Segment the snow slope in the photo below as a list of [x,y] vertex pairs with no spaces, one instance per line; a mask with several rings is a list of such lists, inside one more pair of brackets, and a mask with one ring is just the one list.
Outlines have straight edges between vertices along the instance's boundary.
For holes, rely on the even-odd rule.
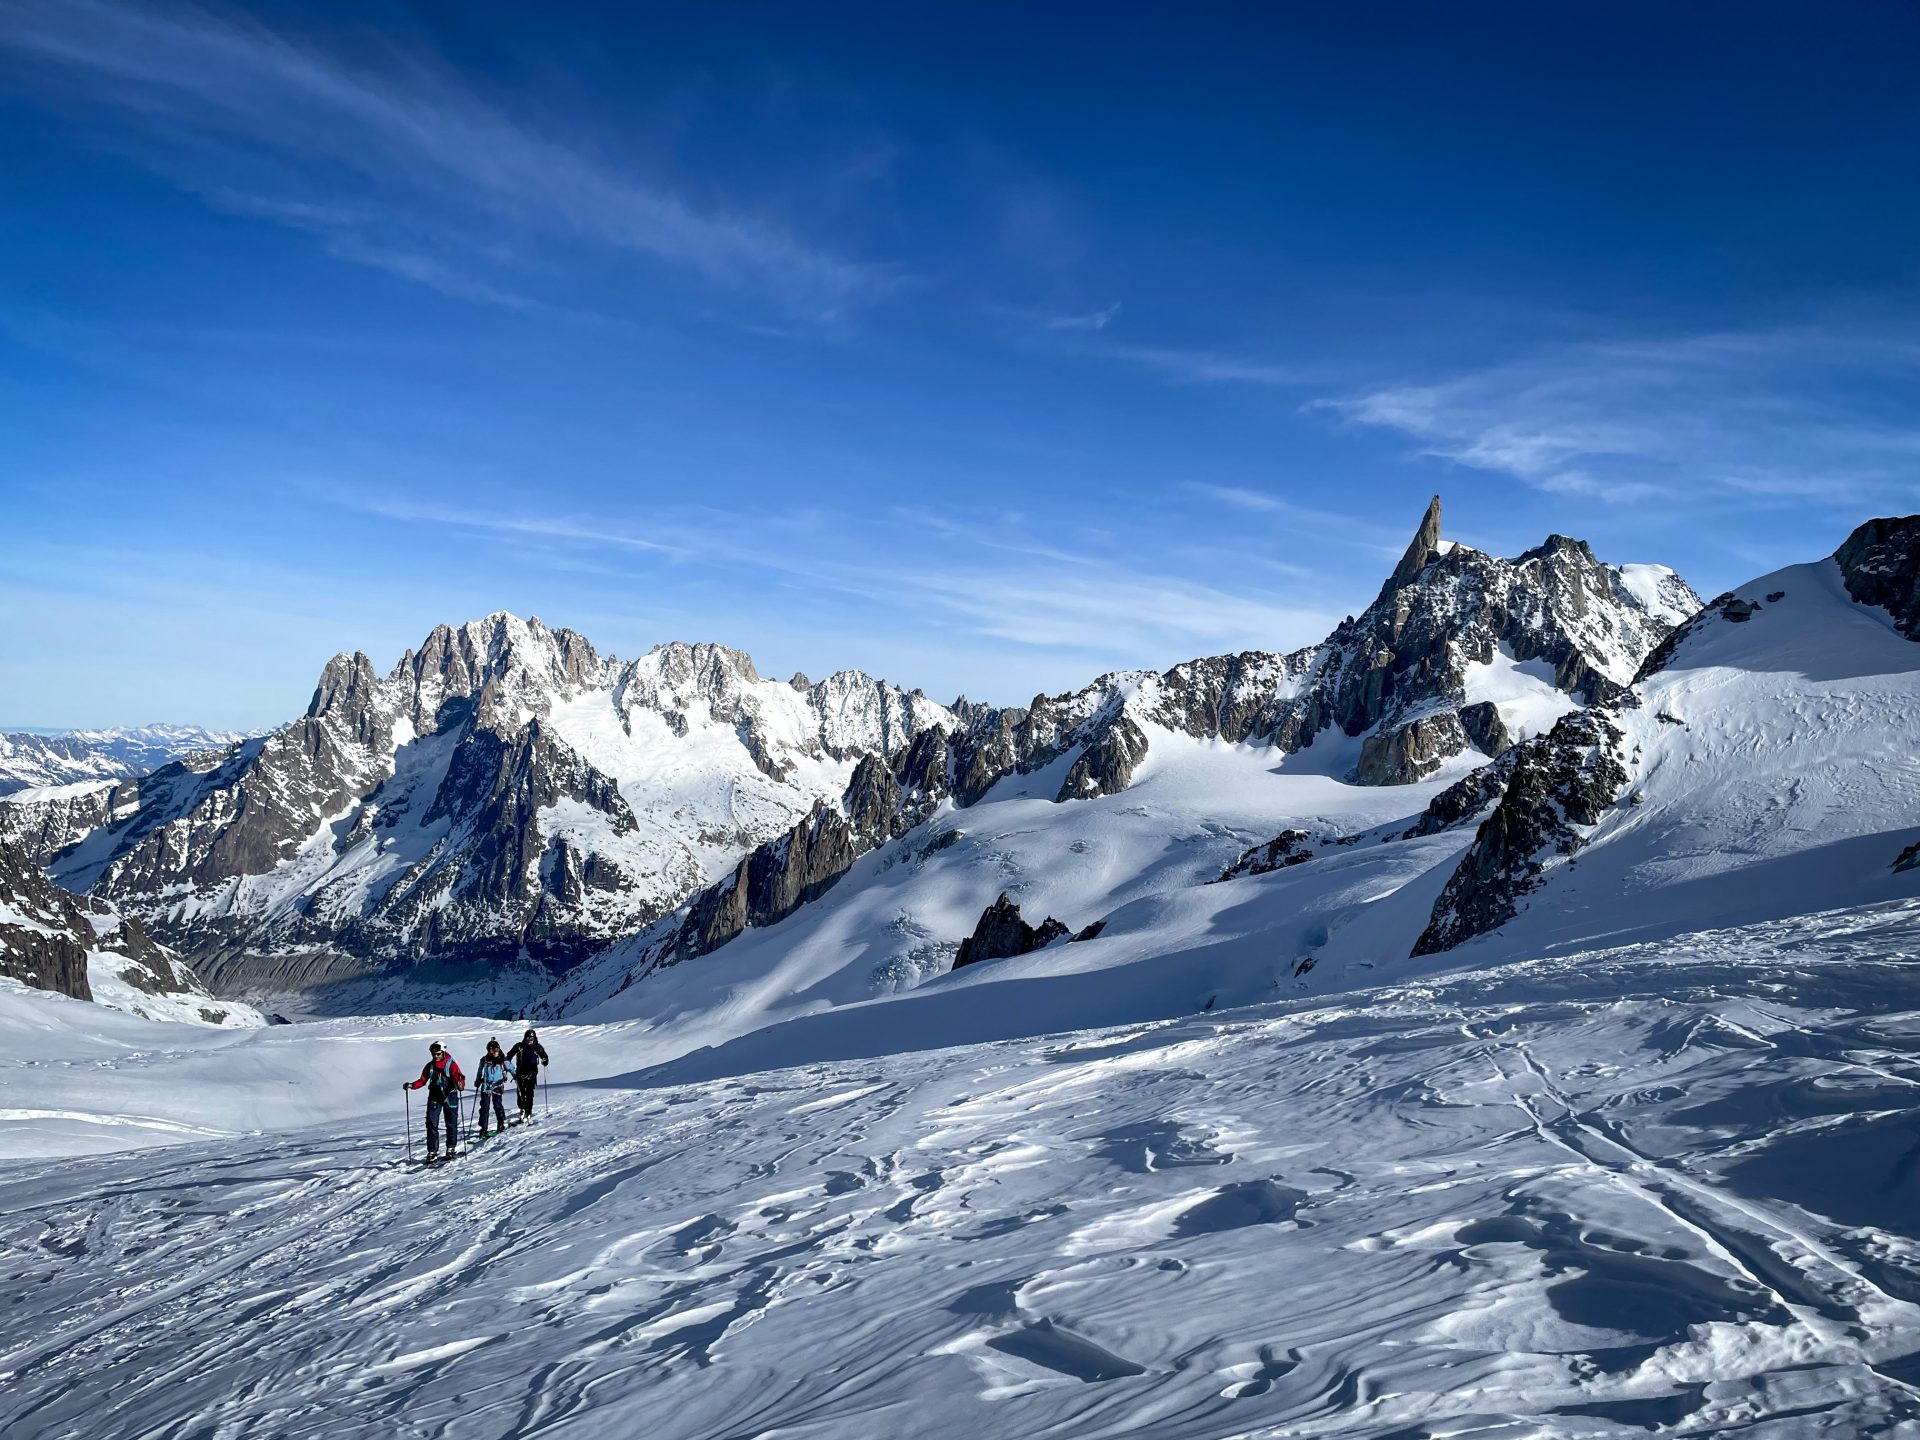
[[[24,1098],[116,1123],[275,1131],[88,1159],[0,1162],[0,1429],[10,1437],[218,1436],[920,1437],[1525,1436],[1730,1435],[1766,1440],[1912,1433],[1920,1423],[1920,1179],[1920,904],[1908,903],[1512,965],[1440,981],[1107,1030],[816,1065],[686,1086],[679,1066],[557,1088],[551,1117],[437,1173],[405,1168],[390,1083],[409,1067],[429,1022],[190,1035],[121,1018],[111,1032],[44,1033],[38,1053],[0,1045],[8,1154],[79,1129],[86,1121],[18,1117]],[[566,1078],[651,1058],[632,1026],[546,1035]],[[83,1009],[47,996],[0,993],[0,1023],[12,1028]]]
[[[658,1046],[677,1051],[720,1042],[847,1005],[895,996],[889,1043],[941,1043],[939,1037],[991,1038],[1183,1013],[1209,1002],[1229,1004],[1269,998],[1314,940],[1323,949],[1369,903],[1421,878],[1467,843],[1463,833],[1381,848],[1379,834],[1400,832],[1436,792],[1471,766],[1460,756],[1427,782],[1388,788],[1339,781],[1358,742],[1323,742],[1293,758],[1263,746],[1203,740],[1154,727],[1146,760],[1126,792],[1065,804],[1052,800],[1072,755],[1029,775],[1008,777],[972,807],[951,809],[860,860],[832,891],[779,924],[746,932],[721,950],[631,978],[632,968],[653,942],[649,934],[580,968],[542,1007],[577,1020],[645,1019]],[[1003,891],[1034,920],[1054,914],[1075,930],[1105,918],[1100,937],[948,976],[960,940]],[[1363,844],[1321,846],[1327,858],[1312,865],[1311,902],[1294,886],[1278,904],[1246,886],[1206,884],[1249,846],[1297,824],[1333,841],[1367,836]],[[1061,979],[1013,1006],[982,986],[1039,974]],[[1405,923],[1417,934],[1433,895],[1402,896]],[[1366,942],[1341,940],[1364,960],[1393,958]]]
[[1628,778],[1622,800],[1502,937],[1474,947],[1511,953],[1643,938],[1912,895],[1920,877],[1893,873],[1893,860],[1920,835],[1920,647],[1895,631],[1884,611],[1854,603],[1833,560],[1766,574],[1731,593],[1757,607],[1745,622],[1709,612],[1687,631],[1660,669],[1637,684],[1640,705],[1619,712]]

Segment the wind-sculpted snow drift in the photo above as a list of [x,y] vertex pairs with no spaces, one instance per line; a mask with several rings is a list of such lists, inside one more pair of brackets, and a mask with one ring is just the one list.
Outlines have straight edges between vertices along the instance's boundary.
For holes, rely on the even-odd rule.
[[[218,1047],[60,1028],[88,1005],[0,993],[0,1028],[35,1036],[40,1072],[0,1045],[0,1095],[13,1153],[115,1125],[173,1146],[87,1160],[0,1161],[0,1432],[24,1440],[153,1436],[785,1436],[864,1440],[1012,1437],[1526,1437],[1903,1435],[1920,1422],[1920,1236],[1914,1222],[1920,909],[1908,902],[1645,945],[1577,952],[1408,985],[1109,1029],[680,1083],[689,1066],[636,1075],[650,1038],[638,1025],[542,1030],[565,1076],[552,1115],[436,1173],[406,1169],[391,1085],[436,1034],[466,1057],[487,1031],[462,1022],[342,1021],[259,1030]],[[270,1142],[237,1132],[316,1103],[336,1113]],[[76,1079],[57,1103],[37,1090],[47,1061],[71,1064]],[[323,1070],[330,1085],[284,1083]]]

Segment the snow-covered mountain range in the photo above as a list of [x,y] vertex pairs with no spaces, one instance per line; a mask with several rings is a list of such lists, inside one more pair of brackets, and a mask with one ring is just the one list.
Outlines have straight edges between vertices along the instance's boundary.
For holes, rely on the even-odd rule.
[[155,724],[146,726],[50,733],[0,732],[0,795],[35,787],[57,786],[102,779],[119,779],[144,775],[179,758],[197,752],[223,749],[245,737],[237,733],[190,725]]
[[846,783],[858,756],[899,754],[914,734],[950,717],[940,705],[856,673],[782,683],[761,679],[746,656],[715,645],[663,645],[633,663],[599,656],[582,636],[500,613],[455,629],[442,626],[382,677],[360,653],[328,662],[304,716],[271,734],[184,759],[131,781],[15,794],[0,829],[51,862],[58,879],[139,914],[220,989],[313,989],[422,964],[459,967],[523,991],[604,943],[643,926]]
[[914,829],[942,807],[968,808],[1005,785],[1045,783],[1060,803],[1120,794],[1152,759],[1155,733],[1238,747],[1255,756],[1297,756],[1360,787],[1403,786],[1495,755],[1577,707],[1617,698],[1645,655],[1698,605],[1683,582],[1659,566],[1604,566],[1584,544],[1559,537],[1508,561],[1442,539],[1437,499],[1375,602],[1319,645],[1288,654],[1250,653],[1193,660],[1164,672],[1111,673],[1078,691],[1007,710],[958,702],[950,708],[853,671],[817,683],[764,681],[746,656],[715,645],[663,645],[633,663],[600,656],[583,636],[502,614],[435,633],[382,677],[364,655],[339,656],[327,665],[304,716],[278,731],[117,784],[19,793],[0,817],[0,830],[47,862],[63,884],[112,900],[183,951],[216,989],[260,995],[298,991],[331,1008],[398,1003],[391,979],[451,981],[513,1005],[537,996],[556,975],[660,922],[654,950],[684,959],[779,919],[832,886],[859,856]]

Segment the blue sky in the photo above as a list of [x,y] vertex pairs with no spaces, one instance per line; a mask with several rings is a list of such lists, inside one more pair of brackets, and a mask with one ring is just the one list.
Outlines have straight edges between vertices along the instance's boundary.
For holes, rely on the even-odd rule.
[[1669,562],[1705,593],[1830,549],[1865,515],[1914,511],[1920,483],[1920,9],[1910,5],[794,6],[255,5],[229,10],[78,0],[12,0],[0,28],[0,724],[274,723],[299,713],[328,654],[360,647],[385,668],[432,626],[504,608],[571,626],[623,656],[668,639],[717,639],[751,651],[767,674],[859,667],[935,693],[1015,702],[1115,667],[1311,642],[1370,597],[1436,490],[1456,539],[1512,554],[1554,531],[1588,537],[1605,559]]

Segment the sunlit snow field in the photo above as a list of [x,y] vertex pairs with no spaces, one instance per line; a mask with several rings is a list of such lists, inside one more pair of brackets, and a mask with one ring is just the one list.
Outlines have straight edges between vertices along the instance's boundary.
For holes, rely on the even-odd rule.
[[[349,1037],[344,1024],[234,1034],[120,1020],[108,1035],[54,1042],[47,1021],[85,1007],[12,989],[5,996],[4,1105],[104,1115],[129,1069],[161,1077],[146,1124],[265,1127],[267,1132],[93,1158],[13,1160],[0,1171],[0,1430],[11,1436],[834,1436],[1629,1436],[1657,1423],[1686,1434],[1861,1435],[1920,1424],[1920,1243],[1915,1242],[1920,906],[1909,902],[1395,988],[1144,1025],[678,1083],[675,1071],[611,1073],[634,1039],[627,1026],[553,1029],[552,1116],[444,1169],[408,1169],[392,1090],[317,1099],[331,1070],[399,1079],[434,1033],[470,1055],[472,1026],[395,1020]],[[46,1114],[4,1133],[60,1138],[86,1123]],[[329,1105],[368,1113],[306,1124]],[[285,1110],[258,1102],[277,1080]]]

